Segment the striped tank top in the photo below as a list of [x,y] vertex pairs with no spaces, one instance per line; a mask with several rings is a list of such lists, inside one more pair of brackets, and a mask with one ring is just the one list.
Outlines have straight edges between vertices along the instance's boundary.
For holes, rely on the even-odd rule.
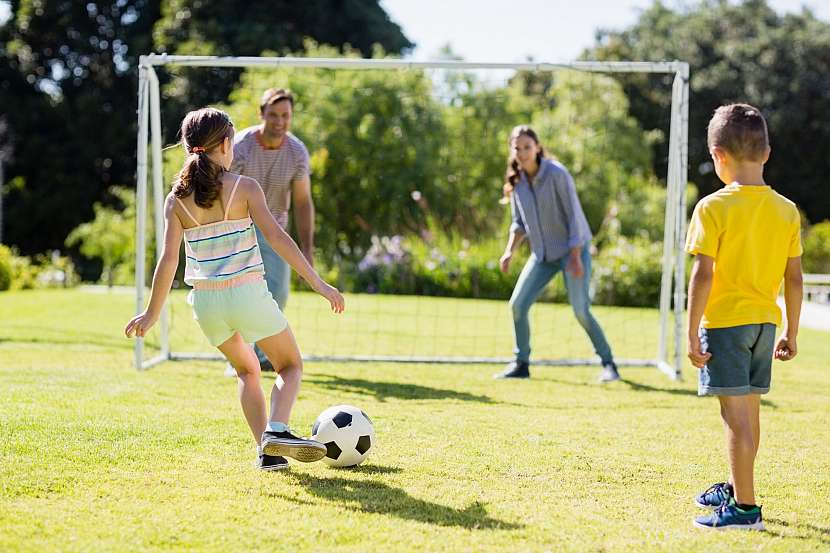
[[264,268],[256,236],[253,222],[250,216],[240,219],[228,220],[228,213],[241,177],[239,175],[230,194],[223,220],[201,225],[180,199],[176,198],[182,208],[196,226],[184,230],[186,262],[184,282],[192,287],[196,282],[228,280],[249,273],[264,273]]

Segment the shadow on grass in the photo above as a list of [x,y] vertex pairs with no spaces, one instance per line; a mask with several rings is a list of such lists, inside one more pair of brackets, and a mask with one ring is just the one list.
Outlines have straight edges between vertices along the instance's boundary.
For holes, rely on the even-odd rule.
[[344,378],[332,375],[320,374],[304,376],[304,383],[316,385],[322,388],[350,393],[373,395],[377,400],[382,402],[391,399],[440,400],[452,400],[471,401],[490,404],[496,402],[487,396],[445,389],[435,388],[414,384],[375,381],[362,379]]
[[[628,385],[632,390],[641,391],[660,392],[675,395],[684,395],[698,397],[697,390],[693,390],[676,388],[660,388],[638,383],[626,379],[622,379],[619,381]],[[761,405],[773,409],[777,409],[776,403],[761,397]]]
[[122,333],[113,334],[92,332],[68,337],[59,329],[38,327],[21,327],[17,326],[13,330],[17,331],[24,330],[32,333],[26,337],[9,335],[0,336],[0,343],[6,342],[24,344],[69,345],[95,346],[114,349],[133,349],[134,341],[126,339]]
[[772,518],[774,519],[766,519],[766,522],[794,529],[798,533],[792,534],[785,534],[771,530],[767,528],[767,534],[781,538],[796,538],[804,540],[817,540],[823,544],[830,545],[830,528],[817,526],[807,523],[791,523],[785,520]]
[[[391,515],[403,519],[441,526],[456,526],[469,529],[497,529],[514,530],[524,527],[518,524],[502,521],[489,516],[482,502],[474,502],[462,510],[414,498],[402,490],[377,481],[365,481],[339,477],[323,477],[288,471],[286,476],[302,486],[311,494],[329,501],[343,503],[343,507],[355,511]],[[382,472],[391,469],[387,467],[369,466],[365,468]]]

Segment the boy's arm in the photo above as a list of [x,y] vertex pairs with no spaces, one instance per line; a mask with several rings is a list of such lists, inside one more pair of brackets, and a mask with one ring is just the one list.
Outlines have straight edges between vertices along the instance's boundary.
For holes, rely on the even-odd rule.
[[698,331],[712,286],[714,258],[701,254],[697,254],[692,269],[688,292],[688,356],[695,367],[702,368],[711,357],[710,353],[702,351]]
[[155,270],[153,278],[150,301],[144,312],[133,318],[127,325],[124,333],[130,338],[134,333],[137,337],[142,337],[157,321],[164,303],[168,295],[178,266],[179,256],[179,251],[183,235],[183,228],[174,210],[175,200],[171,192],[166,199],[164,209],[165,229],[163,249]]
[[788,258],[784,276],[784,294],[786,313],[786,325],[776,345],[774,352],[775,359],[786,361],[795,357],[797,353],[797,338],[801,308],[803,299],[803,280],[801,262],[801,256]]

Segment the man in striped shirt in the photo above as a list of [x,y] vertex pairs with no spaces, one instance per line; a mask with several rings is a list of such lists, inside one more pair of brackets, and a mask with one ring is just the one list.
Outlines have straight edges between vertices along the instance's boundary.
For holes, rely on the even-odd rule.
[[[314,206],[311,194],[309,156],[307,148],[290,130],[293,116],[294,98],[288,89],[271,89],[264,91],[260,105],[261,124],[242,130],[235,135],[234,158],[230,171],[254,178],[259,182],[265,194],[268,207],[282,228],[287,229],[289,221],[289,211],[293,203],[300,250],[313,267]],[[265,269],[265,276],[268,288],[281,310],[285,310],[290,284],[290,266],[276,254],[257,228],[257,236]],[[263,370],[273,370],[266,356],[259,349],[255,348]]]

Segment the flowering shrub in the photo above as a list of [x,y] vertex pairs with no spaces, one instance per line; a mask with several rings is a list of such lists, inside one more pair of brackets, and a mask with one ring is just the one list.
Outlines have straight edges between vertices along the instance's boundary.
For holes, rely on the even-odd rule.
[[79,279],[73,263],[69,258],[60,256],[57,250],[48,255],[42,254],[35,256],[34,261],[28,257],[17,255],[15,250],[0,244],[0,291],[9,290],[58,287],[68,287],[78,285]]

